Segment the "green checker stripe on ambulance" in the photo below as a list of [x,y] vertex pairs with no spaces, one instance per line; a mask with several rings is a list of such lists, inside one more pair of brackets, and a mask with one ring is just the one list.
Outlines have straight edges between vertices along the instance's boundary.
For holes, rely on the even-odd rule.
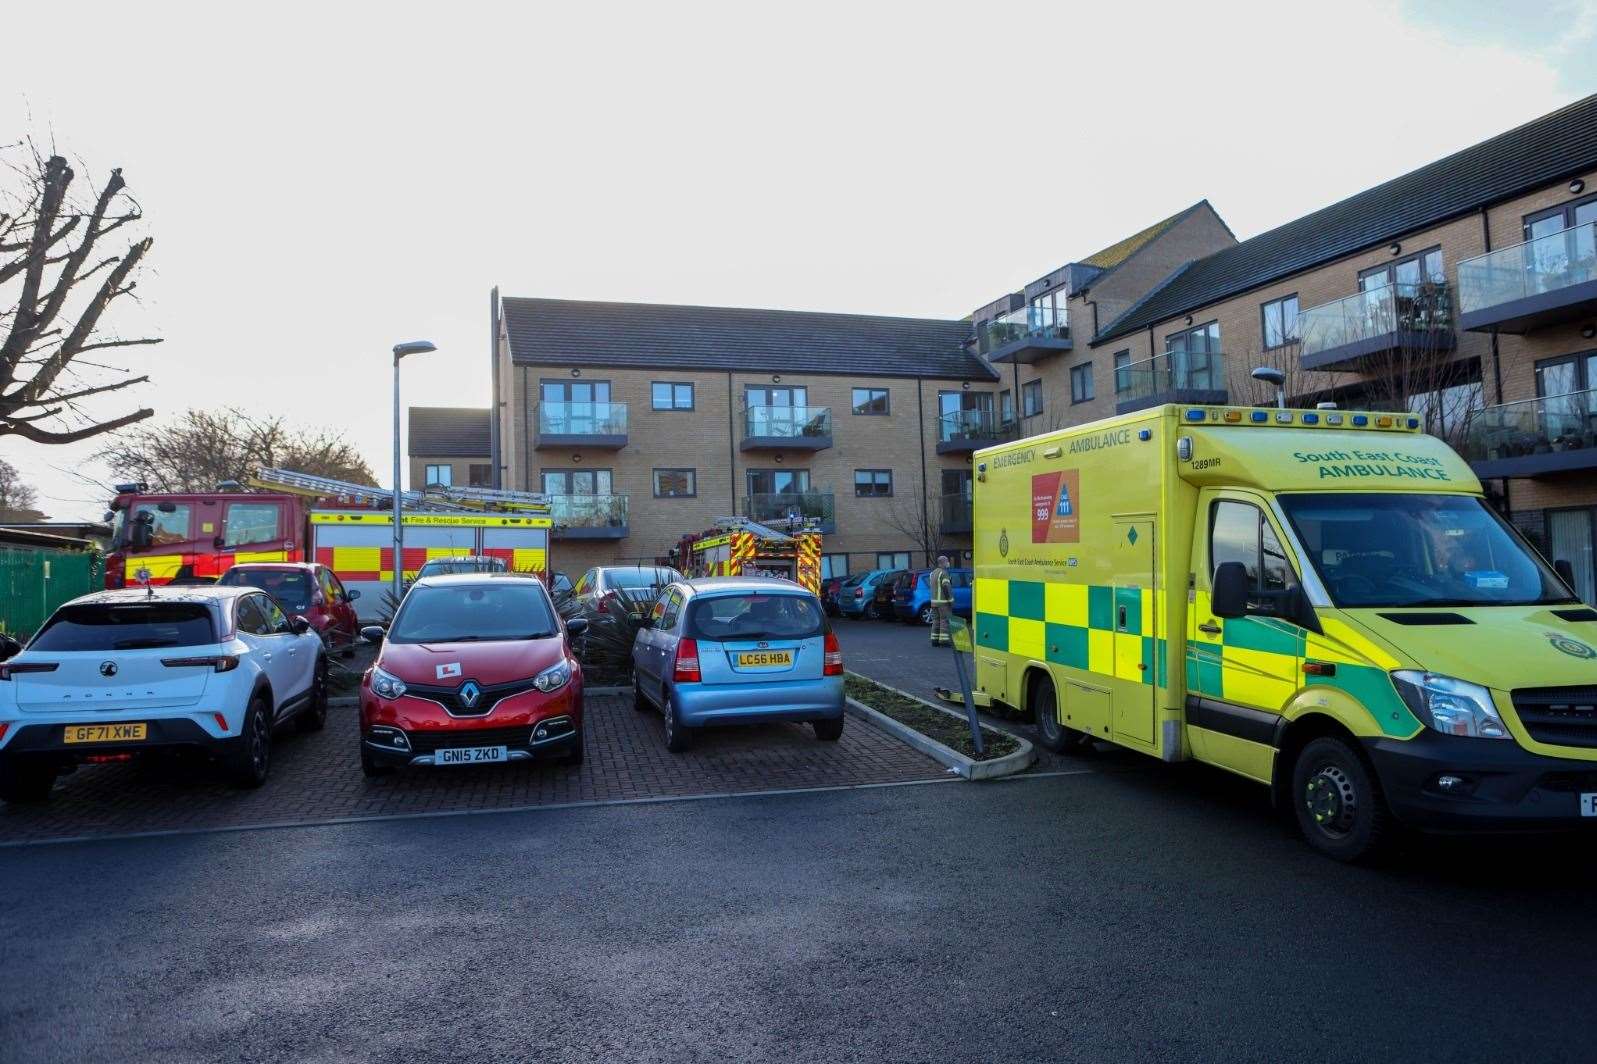
[[1229,618],[1224,625],[1223,644],[1229,647],[1301,658],[1305,652],[1305,632],[1302,628],[1274,619],[1257,617]]
[[[1117,634],[1139,637],[1141,644],[1141,682],[1168,686],[1167,641],[1142,631],[1144,610],[1143,598],[1151,592],[1135,589],[1073,585],[1069,596],[1077,605],[1050,606],[1050,590],[1057,592],[1060,585],[1050,586],[1041,581],[1010,580],[1001,582],[1008,614],[985,612],[979,608],[975,614],[975,644],[981,648],[1010,653],[1011,622],[1043,622],[1043,655],[1050,663],[1090,672],[1090,630],[1115,633],[1117,614],[1122,607],[1126,612],[1127,632]],[[1086,620],[1087,624],[1061,623],[1061,615]],[[1111,655],[1109,670],[1096,670],[1113,676]],[[1084,598],[1085,616],[1079,610]]]

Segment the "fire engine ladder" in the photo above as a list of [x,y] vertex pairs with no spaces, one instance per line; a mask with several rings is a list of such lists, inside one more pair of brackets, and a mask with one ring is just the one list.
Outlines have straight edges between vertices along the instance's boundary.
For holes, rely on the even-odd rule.
[[458,487],[433,485],[424,490],[427,497],[441,497],[460,507],[483,510],[524,511],[546,514],[550,509],[549,497],[544,493],[473,487]]
[[748,531],[763,540],[775,543],[793,543],[793,537],[785,533],[743,517],[720,517],[715,520],[714,526],[717,530],[725,532],[740,531]]
[[[307,498],[336,500],[360,506],[385,507],[392,505],[393,495],[390,490],[285,469],[261,467],[254,476],[247,478],[248,485],[258,489],[296,494]],[[403,506],[416,510],[464,512],[466,507],[452,504],[440,505],[438,501],[427,499],[423,493],[410,491],[402,493]]]

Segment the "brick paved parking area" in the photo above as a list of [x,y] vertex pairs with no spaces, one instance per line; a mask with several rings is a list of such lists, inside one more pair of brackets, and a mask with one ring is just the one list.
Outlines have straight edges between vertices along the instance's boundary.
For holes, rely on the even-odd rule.
[[325,731],[304,736],[288,728],[277,735],[271,779],[257,791],[232,790],[208,765],[146,766],[131,764],[85,767],[59,780],[50,802],[36,806],[0,806],[0,844],[143,832],[321,822],[347,818],[510,808],[587,801],[620,800],[899,782],[943,778],[943,766],[851,716],[839,743],[818,742],[809,726],[785,724],[704,730],[688,753],[675,756],[664,749],[660,714],[634,710],[630,696],[600,695],[587,698],[586,761],[579,767],[533,764],[406,770],[371,782],[362,775],[357,759],[355,707],[334,706]]

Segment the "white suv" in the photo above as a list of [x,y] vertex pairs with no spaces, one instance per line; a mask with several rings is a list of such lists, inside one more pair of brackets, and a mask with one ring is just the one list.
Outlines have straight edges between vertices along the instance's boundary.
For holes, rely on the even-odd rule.
[[327,710],[327,664],[321,639],[303,618],[286,616],[271,596],[251,587],[183,586],[101,592],[79,597],[57,609],[22,651],[0,662],[0,799],[11,802],[44,800],[58,775],[79,763],[123,760],[159,750],[196,749],[212,753],[238,785],[255,788],[268,778],[273,728],[292,718],[307,732],[323,728]]

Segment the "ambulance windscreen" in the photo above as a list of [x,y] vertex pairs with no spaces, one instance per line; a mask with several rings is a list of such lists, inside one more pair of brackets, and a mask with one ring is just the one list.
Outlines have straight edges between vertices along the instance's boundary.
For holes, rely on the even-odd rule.
[[1521,538],[1478,497],[1465,496],[1381,493],[1283,494],[1278,500],[1334,603],[1342,607],[1420,607],[1551,604],[1573,602],[1555,574],[1529,549]]

